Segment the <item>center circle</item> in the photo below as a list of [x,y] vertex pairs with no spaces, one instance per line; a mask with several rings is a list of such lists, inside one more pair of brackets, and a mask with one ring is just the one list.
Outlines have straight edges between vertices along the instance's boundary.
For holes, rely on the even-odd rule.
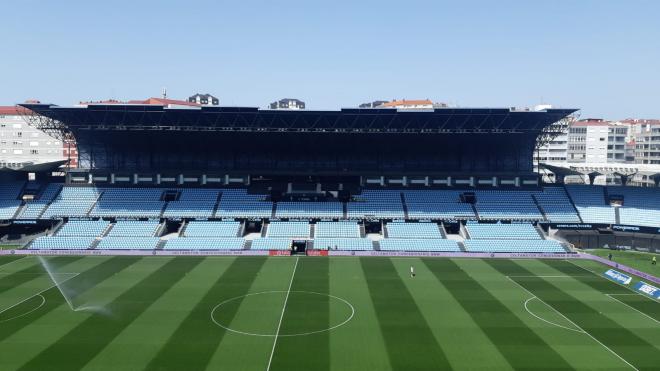
[[[275,290],[252,293],[234,297],[221,302],[211,309],[210,319],[214,324],[228,331],[243,335],[267,337],[281,337],[304,336],[329,331],[344,325],[352,319],[355,313],[355,309],[347,300],[330,294],[308,291],[292,291]],[[315,300],[328,300],[328,304],[339,308],[340,313],[345,313],[342,320],[316,327],[301,319],[302,326],[309,325],[308,329],[303,328],[291,333],[277,332],[283,313],[283,301],[287,302],[287,312],[290,308],[291,302],[297,300],[308,302],[313,306]],[[244,315],[248,315],[256,323],[250,323],[257,326],[265,321],[271,328],[267,330],[232,327],[229,322],[240,314],[239,309],[247,311]],[[229,314],[230,319],[226,320],[222,318],[222,314]],[[308,313],[304,312],[300,314],[314,316],[314,312]],[[280,305],[273,306],[275,302]],[[232,311],[236,316],[231,315]]]

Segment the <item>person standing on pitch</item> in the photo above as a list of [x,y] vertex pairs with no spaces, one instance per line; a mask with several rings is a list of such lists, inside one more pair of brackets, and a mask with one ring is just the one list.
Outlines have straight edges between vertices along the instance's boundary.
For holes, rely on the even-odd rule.
[[652,265],[656,265],[657,263],[656,256],[653,256],[652,259],[651,263]]
[[411,278],[415,277],[415,273],[414,268],[413,266],[410,266],[410,274]]

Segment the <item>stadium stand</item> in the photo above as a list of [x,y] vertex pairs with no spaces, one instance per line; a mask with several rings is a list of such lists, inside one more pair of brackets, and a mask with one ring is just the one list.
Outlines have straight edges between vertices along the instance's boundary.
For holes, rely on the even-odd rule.
[[57,236],[69,236],[92,237],[99,237],[106,231],[110,224],[110,222],[101,220],[95,221],[68,220],[56,233]]
[[575,208],[569,198],[564,187],[544,187],[542,192],[534,193],[533,196],[548,220],[555,223],[579,223],[580,219]]
[[532,196],[532,192],[526,191],[494,190],[478,190],[474,192],[478,202],[475,205],[480,219],[491,220],[542,220],[544,219]]
[[347,203],[347,217],[350,219],[375,218],[401,219],[405,217],[400,190],[378,190],[369,189],[363,190],[361,194],[354,196],[352,201]]
[[184,233],[185,237],[237,237],[240,232],[241,226],[241,222],[231,221],[192,221],[187,224]]
[[408,217],[411,219],[471,219],[476,218],[474,211],[471,204],[461,202],[460,197],[462,191],[448,190],[408,190],[402,192],[405,199],[408,211]]
[[286,237],[287,238],[310,238],[310,226],[308,222],[286,222],[274,221],[269,224],[267,230],[267,237],[278,238]]
[[94,237],[71,237],[49,236],[37,237],[29,246],[29,249],[46,250],[52,249],[56,250],[85,249],[90,248],[95,239]]
[[316,238],[314,241],[314,248],[320,250],[341,250],[360,251],[364,251],[373,250],[373,243],[371,240],[364,238]]
[[56,198],[42,214],[41,218],[46,219],[66,216],[71,217],[83,217],[87,215],[101,193],[96,187],[86,187],[64,186]]
[[616,223],[615,209],[605,203],[604,187],[598,186],[566,185],[567,190],[573,200],[583,222],[588,223],[594,223],[611,224]]
[[279,250],[286,251],[291,249],[292,241],[290,238],[259,238],[252,241],[251,249],[256,250]]
[[120,220],[115,223],[107,234],[108,237],[129,237],[133,236],[142,237],[154,237],[155,234],[160,224],[158,220],[141,221],[129,220]]
[[179,189],[180,194],[178,200],[168,202],[165,210],[163,214],[164,217],[177,217],[200,218],[209,218],[213,216],[220,193],[220,189],[197,189],[191,188],[189,189]]
[[343,208],[341,202],[278,202],[276,208],[276,217],[287,218],[343,218]]
[[270,218],[272,214],[273,203],[265,200],[267,196],[258,194],[248,194],[246,189],[226,189],[222,191],[220,204],[214,217],[223,217],[238,218],[242,217],[259,218]]
[[100,241],[96,248],[103,250],[152,250],[156,248],[160,238],[154,237],[103,237]]
[[437,224],[433,223],[409,223],[395,222],[386,224],[387,234],[388,238],[410,239],[424,239],[428,238],[433,239],[442,239],[443,237]]
[[520,240],[538,240],[542,239],[539,233],[533,225],[524,223],[513,223],[509,224],[497,223],[486,223],[468,222],[466,225],[470,238],[471,239],[497,239]]
[[460,250],[457,241],[435,238],[387,238],[379,241],[381,251],[400,251],[449,252],[459,252]]
[[551,240],[465,240],[464,244],[466,251],[471,252],[507,253],[566,253],[566,251],[557,241]]
[[349,221],[337,222],[324,222],[322,221],[315,224],[315,238],[335,237],[352,238],[360,238],[360,229],[358,223]]
[[124,217],[147,218],[159,218],[166,203],[161,200],[163,189],[155,188],[102,188],[101,195],[89,214],[91,216],[105,216]]
[[38,219],[47,207],[50,202],[55,198],[62,188],[62,184],[56,183],[49,183],[44,189],[37,199],[29,201],[27,201],[18,219]]
[[243,238],[235,237],[181,237],[167,240],[164,245],[163,249],[168,250],[240,250],[244,248],[245,241]]
[[623,206],[619,207],[620,224],[654,227],[660,227],[660,198],[658,190],[652,188],[626,187],[620,187],[612,186],[607,188],[609,195],[623,196]]

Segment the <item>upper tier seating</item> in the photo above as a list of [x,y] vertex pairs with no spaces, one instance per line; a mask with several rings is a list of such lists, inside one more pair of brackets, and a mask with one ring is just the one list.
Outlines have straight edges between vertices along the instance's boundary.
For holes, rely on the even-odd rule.
[[356,238],[360,238],[360,228],[358,224],[359,223],[347,221],[340,222],[320,222],[316,223],[315,228],[315,238],[324,237],[333,237]]
[[159,218],[166,202],[161,201],[163,189],[155,188],[103,188],[101,196],[89,214],[91,216],[106,216],[150,218]]
[[107,250],[105,249],[114,250],[152,250],[156,248],[159,241],[159,237],[105,237],[100,240],[97,249]]
[[529,191],[499,190],[475,190],[475,195],[477,199],[476,208],[480,219],[493,220],[544,220],[543,216],[534,201],[532,195],[538,193]]
[[102,235],[111,223],[103,220],[93,221],[74,220],[70,220],[62,226],[56,233],[57,236],[77,236],[98,237]]
[[145,237],[153,237],[160,224],[158,220],[141,221],[127,220],[120,220],[115,223],[107,235],[111,237],[130,237],[134,236]]
[[465,240],[464,244],[467,252],[482,252],[505,253],[566,253],[566,251],[557,241],[551,240]]
[[43,213],[41,218],[46,219],[65,216],[72,217],[82,217],[87,215],[99,196],[101,191],[95,187],[86,187],[64,186],[59,194],[53,202]]
[[0,200],[18,200],[25,185],[25,182],[21,181],[10,181],[8,182],[0,182]]
[[272,237],[276,238],[280,237],[295,238],[310,238],[310,226],[308,222],[285,222],[273,221],[268,226],[267,233],[267,237]]
[[508,224],[498,223],[494,224],[490,223],[478,223],[474,222],[466,225],[469,235],[471,239],[514,239],[529,240],[542,239],[540,235],[534,226],[530,224],[516,223]]
[[190,221],[185,228],[184,233],[185,237],[236,237],[239,235],[241,228],[241,223],[234,221]]
[[364,238],[316,238],[314,241],[314,249],[321,250],[341,250],[360,251],[364,251],[373,250],[373,243],[371,240]]
[[219,201],[220,189],[199,189],[191,188],[189,189],[180,189],[179,199],[168,203],[163,214],[164,217],[168,217],[209,218],[213,216],[216,203]]
[[90,248],[95,239],[94,237],[70,237],[48,236],[37,237],[30,245],[28,249],[53,249],[57,250],[80,249],[86,249]]
[[292,239],[288,238],[258,238],[254,240],[253,239],[250,250],[282,250],[286,251],[291,250],[292,243]]
[[611,186],[607,188],[609,196],[615,195],[624,197],[623,206],[619,208],[620,224],[654,227],[660,227],[660,190],[656,188],[626,187]]
[[616,222],[615,209],[605,203],[605,199],[603,187],[597,186],[567,185],[566,188],[570,195],[584,223],[593,223],[612,224]]
[[16,213],[21,205],[21,200],[0,200],[0,220],[13,218]]
[[60,191],[62,187],[62,184],[56,183],[51,183],[46,186],[43,192],[39,195],[37,199],[31,201],[27,201],[21,213],[18,217],[18,219],[35,219],[39,218],[48,205],[56,196]]
[[438,225],[434,223],[409,223],[395,222],[386,224],[387,234],[387,238],[403,238],[422,239],[427,238],[442,239],[443,237]]
[[164,246],[164,250],[241,250],[244,248],[245,240],[239,237],[181,237],[167,240]]
[[549,221],[556,223],[579,223],[580,219],[576,210],[570,200],[566,191],[563,187],[545,187],[542,192],[535,193],[534,195],[540,207]]
[[338,202],[278,202],[276,209],[276,217],[289,218],[343,218],[343,210],[342,203]]
[[347,203],[347,216],[349,219],[362,218],[384,218],[401,219],[405,217],[403,206],[401,199],[401,190],[369,190],[363,190],[361,194],[354,196],[353,201]]
[[385,251],[421,251],[428,252],[426,251],[435,252],[459,252],[460,249],[456,241],[437,238],[422,238],[418,239],[412,238],[387,238],[380,241],[380,250]]
[[471,204],[465,203],[461,203],[460,196],[463,191],[453,190],[407,190],[402,192],[405,198],[408,211],[409,218],[414,219],[471,219],[476,218]]
[[229,217],[270,218],[272,214],[273,203],[265,200],[267,196],[263,195],[248,194],[246,189],[223,189],[220,204],[214,217]]

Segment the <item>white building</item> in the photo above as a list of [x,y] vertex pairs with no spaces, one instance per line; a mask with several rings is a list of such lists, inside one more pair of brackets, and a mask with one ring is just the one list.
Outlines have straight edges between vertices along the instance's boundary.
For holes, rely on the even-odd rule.
[[13,106],[0,107],[0,167],[17,168],[31,164],[37,164],[62,160],[66,159],[64,146],[62,142],[47,135],[43,132],[27,124],[23,117],[22,112]]
[[305,102],[297,99],[288,98],[284,98],[269,104],[269,109],[300,110],[305,110]]

